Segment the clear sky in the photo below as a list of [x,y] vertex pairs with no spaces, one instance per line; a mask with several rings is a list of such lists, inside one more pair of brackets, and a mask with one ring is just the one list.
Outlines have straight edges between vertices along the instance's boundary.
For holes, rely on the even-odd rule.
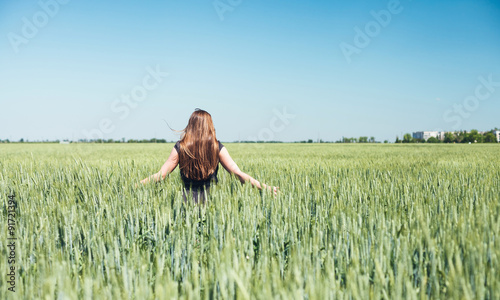
[[105,138],[164,138],[172,141],[177,138],[166,125],[166,120],[173,129],[183,129],[192,111],[199,106],[212,114],[219,139],[223,141],[269,139],[287,141],[310,139],[338,140],[343,136],[375,136],[377,140],[393,140],[402,133],[423,130],[490,129],[500,126],[500,1],[473,0],[433,1],[428,0],[374,1],[192,0],[136,1],[58,0],[24,1],[0,0],[0,139],[76,139],[101,135]]

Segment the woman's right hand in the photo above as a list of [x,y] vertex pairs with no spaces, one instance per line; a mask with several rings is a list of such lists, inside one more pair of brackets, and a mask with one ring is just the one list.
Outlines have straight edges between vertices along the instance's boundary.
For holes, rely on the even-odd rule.
[[276,196],[279,189],[279,187],[273,187],[273,194]]
[[279,187],[273,186],[265,185],[265,187],[268,191],[272,192],[274,196],[276,196],[279,190]]

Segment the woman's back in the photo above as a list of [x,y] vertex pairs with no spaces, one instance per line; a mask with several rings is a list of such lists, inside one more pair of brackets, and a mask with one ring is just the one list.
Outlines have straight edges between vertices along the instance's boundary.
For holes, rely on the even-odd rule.
[[[183,182],[186,188],[197,189],[201,189],[209,187],[212,182],[218,183],[217,175],[219,166],[218,161],[214,171],[205,178],[199,179],[194,179],[190,178],[189,174],[186,174],[182,168],[180,168],[180,174]],[[181,141],[179,141],[175,144],[174,148],[179,154],[181,151],[181,144],[180,146]],[[218,142],[218,147],[219,153],[224,146],[220,141],[216,141]],[[183,162],[180,156],[179,158],[179,164],[183,166]],[[197,153],[192,153],[194,157],[198,157]]]
[[181,177],[184,185],[183,192],[184,201],[186,201],[190,193],[196,203],[200,197],[203,203],[206,199],[206,194],[213,182],[218,183],[217,177],[219,162],[229,173],[238,177],[241,183],[249,181],[251,185],[259,189],[266,188],[272,190],[276,195],[277,187],[272,188],[264,184],[261,185],[258,181],[240,170],[220,141],[216,138],[214,126],[210,114],[204,110],[196,109],[191,116],[187,125],[183,132],[181,139],[175,145],[166,161],[159,172],[140,181],[143,184],[151,180],[158,181],[165,178],[169,174],[179,165]]

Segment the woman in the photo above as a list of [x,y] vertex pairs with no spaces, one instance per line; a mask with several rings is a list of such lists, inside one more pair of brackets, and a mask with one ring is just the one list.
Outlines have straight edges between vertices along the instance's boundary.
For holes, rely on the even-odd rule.
[[217,176],[219,161],[230,174],[234,174],[243,183],[249,181],[251,185],[260,189],[265,188],[273,191],[276,196],[278,187],[271,187],[259,182],[247,174],[241,171],[233,160],[224,146],[217,140],[211,116],[207,111],[197,109],[192,113],[187,126],[184,130],[180,140],[176,143],[167,160],[158,172],[140,181],[144,184],[150,181],[156,182],[164,179],[169,174],[179,165],[181,177],[184,183],[183,196],[184,200],[187,201],[187,194],[191,192],[195,202],[197,203],[199,198],[204,202],[206,198],[205,191],[209,191],[210,185],[217,182]]

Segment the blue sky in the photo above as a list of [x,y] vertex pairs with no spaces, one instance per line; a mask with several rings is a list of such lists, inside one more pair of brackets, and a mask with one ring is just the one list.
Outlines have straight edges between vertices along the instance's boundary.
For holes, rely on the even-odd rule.
[[184,128],[191,113],[197,106],[211,112],[219,140],[228,141],[254,139],[292,141],[319,137],[325,140],[336,140],[344,136],[375,136],[377,140],[393,140],[402,133],[423,130],[489,129],[500,126],[500,1],[409,1],[269,1],[209,0],[122,1],[117,2],[65,0],[17,1],[0,0],[0,139],[76,139],[88,137],[120,138],[178,138],[166,127],[165,120],[175,129]]

